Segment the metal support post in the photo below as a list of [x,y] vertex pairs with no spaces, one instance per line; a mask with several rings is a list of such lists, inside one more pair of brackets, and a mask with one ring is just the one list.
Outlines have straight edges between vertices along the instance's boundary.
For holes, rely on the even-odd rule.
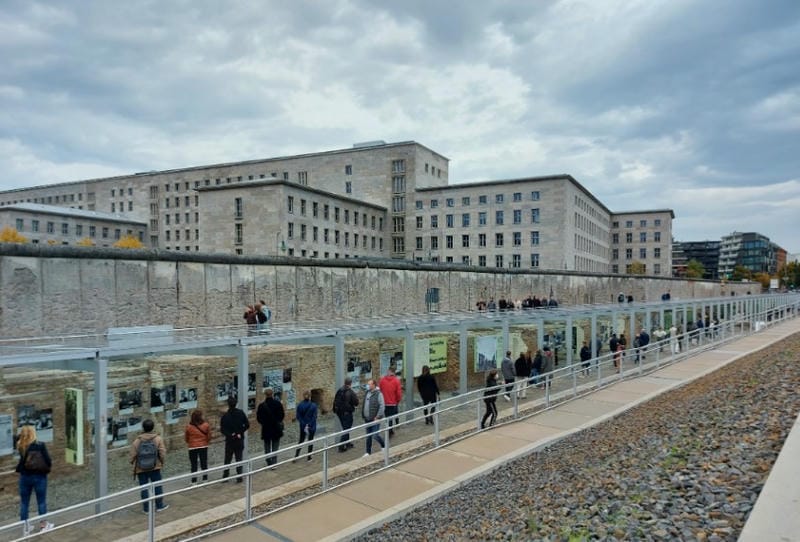
[[[108,493],[108,457],[107,430],[108,366],[108,360],[96,357],[94,372],[94,392],[95,432],[94,437],[95,459],[95,498],[105,497]],[[104,500],[95,505],[95,513],[100,513],[108,507]]]
[[345,350],[345,335],[336,335],[334,348],[335,354],[335,375],[336,389],[343,387],[346,373]]
[[[248,347],[240,344],[237,349],[237,373],[239,386],[237,391],[238,407],[245,412],[247,412],[248,388],[249,356]],[[244,443],[243,460],[249,458],[248,447],[248,432],[244,433]]]
[[405,332],[405,356],[403,369],[405,382],[405,410],[409,413],[406,419],[410,420],[414,413],[410,413],[414,408],[414,394],[415,354],[414,334],[413,330],[407,328]]
[[468,390],[468,339],[468,329],[465,323],[459,326],[459,392],[462,394],[466,394]]

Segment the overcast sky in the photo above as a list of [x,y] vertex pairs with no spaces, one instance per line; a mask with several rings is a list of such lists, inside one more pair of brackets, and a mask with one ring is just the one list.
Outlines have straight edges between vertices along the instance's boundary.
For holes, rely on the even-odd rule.
[[485,1],[443,2],[431,0],[372,1],[130,1],[125,2],[0,0],[0,189],[128,173],[344,148],[365,140],[415,140],[450,158],[451,183],[564,173],[571,174],[614,211],[667,207],[675,210],[674,235],[677,240],[716,239],[732,231],[759,231],[793,253],[800,250],[800,0]]

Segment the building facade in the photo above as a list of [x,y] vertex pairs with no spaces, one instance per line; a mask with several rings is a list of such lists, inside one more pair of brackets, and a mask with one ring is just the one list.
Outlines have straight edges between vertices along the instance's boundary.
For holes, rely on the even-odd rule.
[[74,245],[82,242],[101,247],[109,247],[125,236],[132,236],[144,244],[147,233],[147,224],[124,217],[106,213],[31,203],[19,203],[0,207],[0,227],[11,226],[34,244]]
[[768,237],[755,232],[734,232],[721,238],[721,243],[718,274],[720,278],[732,278],[735,267],[740,266],[753,273],[762,273],[775,274],[777,270],[777,260],[774,248]]
[[375,257],[450,262],[486,267],[555,269],[603,273],[629,273],[634,262],[639,262],[647,275],[671,275],[671,210],[660,210],[614,213],[569,175],[449,184],[447,158],[416,142],[385,143],[378,141],[338,150],[242,162],[157,171],[0,192],[0,209],[22,203],[107,213],[146,226],[144,242],[152,247],[174,251],[215,252],[325,258]]
[[668,209],[632,211],[611,214],[611,253],[610,264],[612,273],[630,274],[638,266],[643,274],[661,276],[672,276],[672,221],[674,217],[673,211]]
[[721,242],[706,240],[704,241],[673,242],[672,246],[673,262],[673,276],[680,277],[686,277],[686,268],[689,261],[695,260],[701,263],[704,268],[703,279],[717,280],[719,277],[718,271]]

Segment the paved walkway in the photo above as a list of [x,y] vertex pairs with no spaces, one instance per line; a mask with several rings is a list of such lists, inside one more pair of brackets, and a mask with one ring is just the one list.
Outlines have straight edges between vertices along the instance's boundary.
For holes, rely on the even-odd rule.
[[[347,539],[404,514],[473,478],[493,470],[499,465],[543,447],[570,434],[592,426],[659,395],[712,372],[740,358],[800,331],[800,319],[795,319],[751,336],[740,339],[638,378],[619,382],[606,388],[519,421],[508,423],[463,439],[420,457],[396,464],[378,473],[338,488],[244,526],[207,538],[215,542],[288,541],[294,542]],[[772,522],[773,539],[780,539],[774,529],[796,536],[798,531],[788,531],[790,524],[777,520]],[[794,512],[795,518],[797,502],[795,491]],[[797,454],[793,460],[796,472]]]

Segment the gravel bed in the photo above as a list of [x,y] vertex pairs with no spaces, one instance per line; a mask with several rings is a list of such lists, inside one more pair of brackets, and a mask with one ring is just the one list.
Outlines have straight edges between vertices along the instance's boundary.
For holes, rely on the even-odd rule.
[[456,540],[679,540],[736,541],[800,409],[800,336],[794,336],[670,393],[665,394],[600,425],[571,436],[543,450],[514,461],[398,519],[357,538],[361,541]]

